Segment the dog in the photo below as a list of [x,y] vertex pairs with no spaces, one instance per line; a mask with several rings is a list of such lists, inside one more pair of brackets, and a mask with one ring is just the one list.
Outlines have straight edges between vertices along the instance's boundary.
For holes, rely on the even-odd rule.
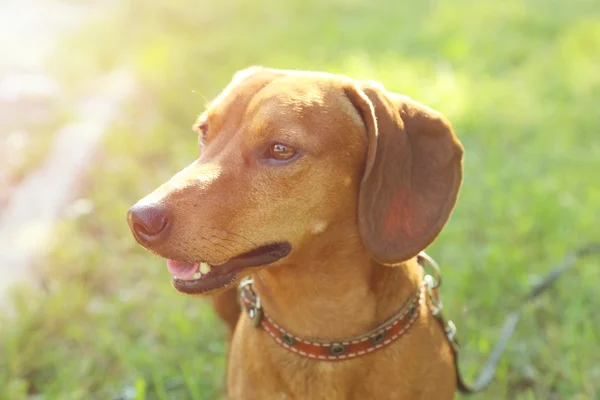
[[[443,115],[405,96],[388,92],[381,84],[332,74],[253,67],[240,71],[193,125],[199,137],[200,157],[130,209],[127,220],[138,243],[166,260],[176,290],[189,295],[211,295],[217,312],[230,327],[231,337],[228,359],[227,388],[230,399],[452,399],[457,386],[453,350],[423,294],[423,272],[417,256],[434,241],[452,213],[462,181],[463,148]],[[240,307],[236,287],[240,285]]]

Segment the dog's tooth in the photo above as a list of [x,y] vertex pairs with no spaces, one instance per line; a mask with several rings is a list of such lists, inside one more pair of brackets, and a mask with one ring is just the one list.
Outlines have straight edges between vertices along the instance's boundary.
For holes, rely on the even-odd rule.
[[193,279],[200,279],[202,277],[202,273],[201,272],[197,272],[193,275]]
[[208,274],[211,270],[211,266],[207,263],[206,262],[202,262],[201,264],[200,262],[200,272],[203,274]]

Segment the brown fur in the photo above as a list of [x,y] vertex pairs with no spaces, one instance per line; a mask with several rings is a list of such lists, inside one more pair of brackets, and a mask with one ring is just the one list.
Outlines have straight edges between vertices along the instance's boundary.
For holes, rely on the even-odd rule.
[[[462,148],[443,116],[405,97],[389,93],[379,85],[328,74],[253,68],[239,72],[202,118],[209,124],[206,146],[199,159],[143,200],[146,204],[159,204],[167,210],[171,223],[168,237],[148,247],[162,257],[191,262],[206,261],[214,265],[263,244],[284,241],[293,245],[290,255],[267,267],[249,270],[265,309],[275,321],[297,336],[320,339],[341,339],[365,333],[391,316],[415,290],[423,276],[414,256],[435,240],[454,207],[462,176]],[[233,287],[216,292],[212,303],[234,332],[231,343],[228,372],[228,391],[231,399],[451,399],[455,390],[455,374],[451,349],[426,307],[408,333],[385,349],[353,360],[329,362],[304,359],[280,347],[263,330],[253,328],[246,314],[240,315]],[[284,165],[272,165],[261,159],[264,151],[271,142],[285,142],[302,152],[297,159]]]

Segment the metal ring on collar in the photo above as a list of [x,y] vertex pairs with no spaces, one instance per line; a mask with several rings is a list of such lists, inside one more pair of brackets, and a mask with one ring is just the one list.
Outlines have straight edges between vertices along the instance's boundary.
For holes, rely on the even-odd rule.
[[435,289],[441,286],[442,281],[441,270],[437,262],[423,251],[418,254],[418,257],[425,261],[428,264],[433,268],[434,272],[434,284],[431,289]]

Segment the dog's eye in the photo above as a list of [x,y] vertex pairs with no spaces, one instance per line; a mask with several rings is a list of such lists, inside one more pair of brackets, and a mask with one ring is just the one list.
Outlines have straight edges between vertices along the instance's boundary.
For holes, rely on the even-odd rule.
[[196,124],[193,128],[199,135],[204,136],[208,133],[208,123],[206,120],[202,119],[200,121],[196,123]]
[[282,161],[289,160],[297,154],[297,150],[291,146],[279,143],[275,143],[270,146],[268,152],[269,158]]
[[198,134],[198,144],[202,149],[205,145],[205,139],[208,132],[208,124],[205,120],[196,126],[195,129]]

